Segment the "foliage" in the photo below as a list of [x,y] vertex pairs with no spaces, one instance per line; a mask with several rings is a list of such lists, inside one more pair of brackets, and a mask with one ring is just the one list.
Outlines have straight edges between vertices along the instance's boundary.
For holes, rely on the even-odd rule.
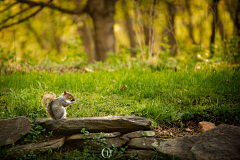
[[[161,1],[156,4],[155,9],[156,14],[150,26],[151,15],[150,14],[152,2],[148,1],[138,1],[139,13],[137,10],[137,5],[129,1],[126,5],[122,5],[122,1],[117,1],[116,6],[115,23],[116,53],[110,53],[108,63],[119,66],[135,62],[141,65],[147,65],[156,68],[162,68],[162,67],[182,69],[186,68],[193,68],[200,63],[208,63],[213,64],[222,62],[230,64],[239,62],[239,36],[237,37],[234,31],[234,20],[232,14],[238,3],[237,1],[222,1],[218,3],[219,13],[219,24],[218,28],[220,28],[220,19],[224,26],[224,36],[220,34],[220,29],[216,31],[216,43],[210,47],[211,26],[213,18],[212,10],[208,10],[212,2],[190,2],[190,14],[187,10],[186,1]],[[83,45],[84,37],[79,35],[79,31],[83,26],[84,20],[75,21],[73,16],[67,15],[55,10],[44,9],[36,15],[38,16],[33,17],[25,22],[9,28],[3,29],[0,34],[1,38],[0,45],[0,62],[2,73],[8,69],[13,70],[25,69],[36,65],[49,68],[55,66],[71,68],[71,67],[84,68],[87,63],[87,56]],[[175,5],[180,4],[174,11],[176,15],[175,18],[174,35],[177,40],[178,46],[178,54],[172,58],[170,51],[173,46],[169,45],[170,39],[165,35],[165,30],[169,31],[168,20],[167,7],[170,3]],[[16,4],[14,7],[1,12],[3,19],[9,20],[5,23],[1,24],[1,27],[29,15],[29,13],[24,11],[22,15],[17,14],[29,6],[26,4]],[[131,58],[130,53],[133,48],[130,49],[128,33],[125,28],[124,12],[129,13],[136,39],[140,41],[134,48],[137,54],[135,58]],[[142,32],[144,27],[149,28],[153,27],[154,33],[153,55],[149,56],[149,46],[143,42],[146,35]],[[61,0],[56,2],[61,7],[65,7],[74,8],[75,4],[72,2],[67,3]],[[194,44],[189,36],[190,30],[188,27],[191,19],[192,21]],[[0,2],[3,9],[11,5],[10,1]],[[87,29],[93,30],[93,24],[91,23]],[[80,5],[85,5],[87,1],[82,1]],[[210,54],[211,50],[215,50],[213,55]],[[8,17],[16,14],[13,18]],[[94,46],[92,41],[90,46]],[[86,38],[91,39],[91,37]]]
[[31,126],[31,130],[24,136],[19,140],[22,140],[26,142],[31,142],[36,143],[44,137],[48,138],[49,137],[53,136],[53,132],[51,131],[47,132],[47,130],[40,125],[35,125],[32,121]]
[[133,65],[131,68],[115,68],[115,72],[108,68],[96,70],[92,73],[83,73],[81,74],[72,72],[66,73],[31,72],[27,73],[23,72],[18,72],[7,76],[3,74],[0,76],[1,86],[1,119],[9,118],[19,116],[26,116],[32,119],[39,117],[47,117],[45,107],[42,103],[42,96],[46,93],[52,92],[59,96],[65,88],[74,95],[77,101],[75,104],[67,108],[68,117],[99,116],[116,115],[120,116],[129,115],[136,115],[150,118],[158,123],[169,122],[180,122],[184,119],[188,120],[195,119],[211,121],[217,123],[223,122],[228,123],[239,122],[239,106],[239,80],[240,76],[239,71],[239,67],[230,67],[224,66],[212,67],[202,65],[200,69],[196,71],[186,70],[175,70],[163,68],[161,70],[142,67],[135,69]]

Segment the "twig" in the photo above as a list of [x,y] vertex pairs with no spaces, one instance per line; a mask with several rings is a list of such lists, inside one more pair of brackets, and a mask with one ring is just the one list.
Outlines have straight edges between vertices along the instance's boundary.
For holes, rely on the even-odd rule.
[[6,22],[10,19],[15,17],[20,14],[29,10],[30,9],[32,8],[30,7],[25,9],[24,9],[14,15],[10,16],[1,22],[0,25]]
[[10,4],[10,5],[1,11],[0,12],[1,13],[5,12],[5,11],[10,9],[10,8],[18,3],[19,2],[17,2]]
[[45,7],[40,7],[37,11],[26,17],[14,23],[4,26],[0,28],[0,32],[3,28],[7,28],[12,26],[23,22],[29,19],[29,18],[34,16],[44,8]]
[[77,8],[79,9],[70,10],[66,9],[56,6],[49,2],[48,3],[44,2],[38,2],[27,0],[17,0],[17,2],[24,3],[25,3],[32,6],[38,6],[51,8],[65,13],[74,14],[82,14],[86,12],[87,12],[87,5],[83,8],[81,9]]

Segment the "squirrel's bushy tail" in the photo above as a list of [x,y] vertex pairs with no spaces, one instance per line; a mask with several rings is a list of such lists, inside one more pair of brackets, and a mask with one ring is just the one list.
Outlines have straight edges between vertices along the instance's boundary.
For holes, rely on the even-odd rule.
[[[43,101],[42,101],[45,106],[47,106],[53,99],[54,101],[55,95],[49,94],[47,94],[43,96]],[[48,100],[49,100],[49,101],[48,102]]]

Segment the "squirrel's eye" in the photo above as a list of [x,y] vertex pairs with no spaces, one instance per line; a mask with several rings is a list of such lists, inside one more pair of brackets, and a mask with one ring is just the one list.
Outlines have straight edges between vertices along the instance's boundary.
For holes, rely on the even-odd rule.
[[71,95],[69,94],[68,94],[69,96]]

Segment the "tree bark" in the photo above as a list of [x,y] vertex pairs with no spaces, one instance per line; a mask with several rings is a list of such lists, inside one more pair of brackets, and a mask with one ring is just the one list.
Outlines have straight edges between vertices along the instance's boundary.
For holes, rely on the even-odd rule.
[[[78,34],[79,34],[82,41],[83,47],[84,45],[84,50],[86,53],[88,57],[88,61],[89,63],[93,63],[95,59],[95,54],[93,46],[94,43],[93,42],[92,30],[90,26],[89,25],[89,21],[87,19],[87,15],[80,18],[79,16],[74,16],[70,17],[73,19],[74,23],[76,23],[77,27]],[[81,26],[78,25],[79,23],[83,23],[83,25]]]
[[132,22],[129,15],[127,8],[127,5],[125,0],[123,0],[122,3],[124,13],[124,17],[126,22],[125,24],[128,34],[129,39],[130,41],[130,45],[131,57],[135,57],[136,55],[136,48],[135,50],[136,45],[135,36],[134,32],[132,28],[133,27]]
[[171,45],[171,50],[170,52],[171,56],[175,56],[177,53],[177,42],[174,35],[175,34],[174,30],[175,24],[174,20],[175,16],[175,8],[173,2],[169,3],[171,2],[167,2],[168,10],[168,18],[167,16],[168,22],[169,30],[166,30],[165,32],[168,37],[169,41],[169,43],[167,44]]
[[93,19],[94,27],[94,38],[95,44],[96,60],[99,61],[105,61],[107,57],[107,52],[115,52],[115,39],[113,27],[114,25],[114,13],[115,1],[111,0],[89,0],[88,3],[88,12],[92,18]]
[[[212,8],[213,12],[213,16],[212,27],[212,34],[210,40],[210,47],[212,47],[212,45],[215,45],[215,37],[216,33],[217,25],[219,19],[218,12],[218,8],[217,8],[219,0],[213,0]],[[213,47],[211,50],[210,48],[211,56],[211,58],[214,54],[214,50],[215,50]]]
[[51,23],[51,27],[52,37],[54,41],[54,45],[57,51],[57,54],[60,54],[61,52],[61,46],[62,42],[61,37],[57,35],[55,27],[56,23],[54,17],[54,12],[52,8],[50,11],[51,17],[52,15]]
[[237,7],[238,5],[236,12],[235,22],[234,23],[237,29],[236,28],[237,32],[237,35],[240,36],[240,24],[239,20],[240,14],[240,0],[238,0],[238,4]]
[[150,35],[149,36],[150,28],[148,26],[144,25],[143,28],[144,29],[144,33],[145,45],[148,46],[149,45]]
[[233,20],[234,24],[234,34],[240,36],[240,24],[239,20],[240,14],[240,0],[238,0],[238,3],[236,0],[234,1],[226,0],[226,5],[229,12],[232,20]]
[[[77,24],[77,29],[79,34],[82,41],[83,47],[84,45],[84,50],[86,53],[88,57],[88,63],[93,63],[95,59],[94,43],[93,41],[92,28],[90,27],[88,15],[85,15],[81,17],[79,16],[74,16],[76,15],[72,16],[73,21]],[[74,0],[74,2],[77,8],[81,8],[81,0]],[[81,26],[79,26],[78,23],[81,22],[84,24]]]
[[149,35],[149,45],[148,43],[149,49],[149,57],[152,57],[153,53],[154,43],[154,27],[153,23],[155,18],[155,14],[156,0],[153,0],[152,3],[149,14],[150,15],[149,22],[149,28],[150,26]]
[[191,0],[185,0],[186,4],[187,11],[189,16],[189,24],[187,25],[189,33],[190,38],[192,39],[192,43],[195,44],[197,44],[194,38],[193,33],[193,28],[192,19],[192,15],[191,11],[190,2],[189,1]]
[[238,8],[236,14],[237,14],[236,18],[235,22],[236,20],[237,31],[237,35],[240,36],[240,21],[239,23],[240,19],[239,21],[240,13],[240,0],[238,2]]
[[94,46],[93,47],[92,36],[92,32],[90,28],[88,23],[85,23],[81,29],[79,31],[81,30],[80,36],[81,36],[83,44],[85,48],[84,49],[88,56],[88,59],[89,63],[93,63],[95,58],[95,52],[93,48]]

